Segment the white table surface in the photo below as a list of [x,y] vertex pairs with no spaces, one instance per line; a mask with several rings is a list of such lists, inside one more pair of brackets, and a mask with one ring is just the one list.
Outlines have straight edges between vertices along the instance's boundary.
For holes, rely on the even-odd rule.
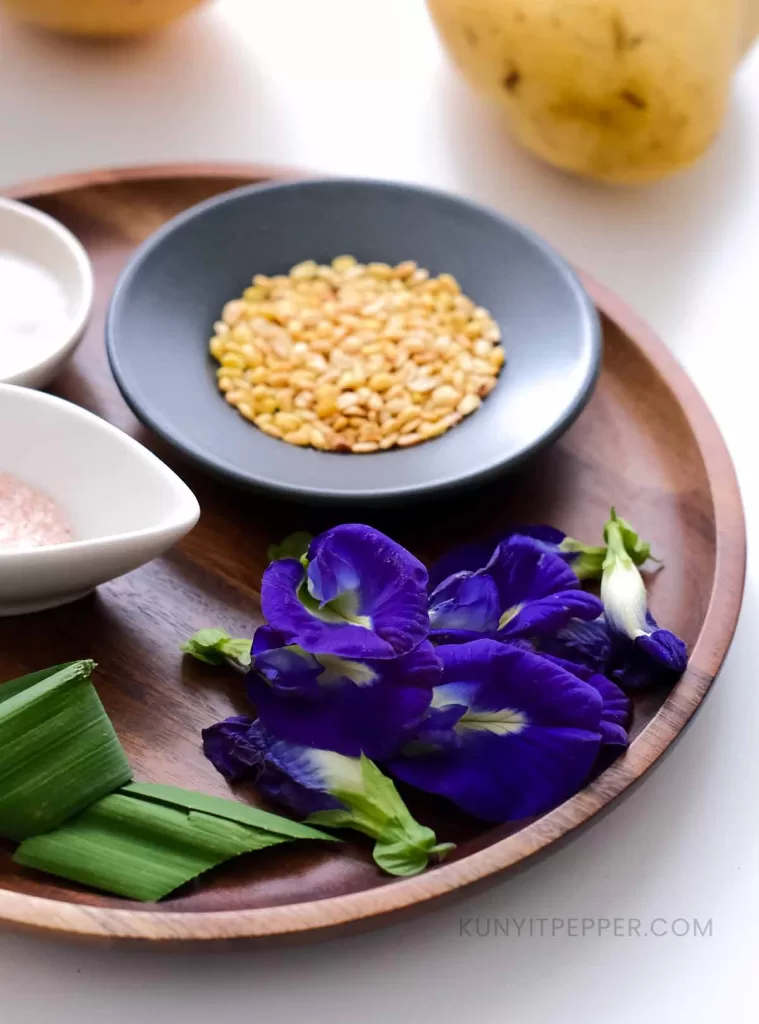
[[[25,32],[0,20],[0,184],[71,170],[162,161],[224,159],[296,165],[323,172],[384,176],[440,185],[484,200],[534,227],[569,257],[617,290],[660,332],[699,385],[728,440],[742,485],[750,535],[759,525],[759,477],[755,359],[759,259],[759,49],[736,76],[734,98],[722,136],[699,166],[677,178],[640,191],[612,190],[565,178],[531,160],[506,138],[496,118],[461,86],[436,43],[421,0],[257,0],[220,0],[159,37],[116,48],[76,44]],[[88,948],[0,934],[0,1017],[1,1021],[196,1024],[225,1020],[385,1024],[389,1021],[545,1024],[755,1022],[759,844],[757,565],[751,551],[746,597],[736,639],[716,689],[688,733],[662,766],[624,804],[553,857],[461,904],[374,934],[295,949],[202,956]],[[711,935],[617,937],[596,925],[584,938],[551,933],[553,919],[637,919],[661,932],[677,919],[711,924]],[[499,918],[501,933],[482,938],[460,919]],[[533,937],[502,934],[506,920],[534,919]]]

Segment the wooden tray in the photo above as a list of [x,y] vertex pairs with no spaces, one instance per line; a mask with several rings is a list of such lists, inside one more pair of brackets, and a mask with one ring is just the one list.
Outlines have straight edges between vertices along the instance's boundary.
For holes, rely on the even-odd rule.
[[[0,921],[43,931],[83,937],[179,942],[330,934],[346,928],[378,924],[495,876],[556,843],[610,804],[648,770],[684,728],[710,688],[730,643],[741,603],[745,556],[744,520],[733,467],[717,427],[687,376],[652,332],[613,295],[588,278],[586,283],[604,317],[605,351],[603,371],[595,397],[569,433],[520,471],[474,497],[458,497],[447,510],[447,522],[463,524],[454,537],[427,508],[370,514],[371,521],[428,559],[449,543],[512,521],[546,521],[588,541],[597,538],[612,501],[650,541],[667,565],[653,583],[652,607],[659,620],[682,635],[693,650],[688,671],[670,692],[653,692],[635,700],[634,743],[627,755],[561,808],[525,826],[484,827],[427,798],[411,805],[418,816],[459,845],[452,859],[419,877],[399,881],[380,874],[360,840],[329,852],[302,847],[255,854],[216,871],[171,900],[149,907],[93,893],[14,866],[9,846],[0,850]],[[54,390],[127,431],[177,469],[199,496],[203,514],[196,530],[171,553],[67,608],[0,623],[0,680],[72,658],[93,657],[100,663],[95,680],[138,777],[224,794],[228,788],[200,753],[199,729],[245,707],[238,677],[181,660],[178,644],[200,626],[220,625],[239,635],[250,635],[259,617],[259,588],[267,544],[300,527],[316,532],[333,522],[334,512],[276,503],[230,489],[177,462],[177,456],[135,420],[118,393],[108,369],[103,346],[103,317],[114,281],[132,247],[172,215],[215,193],[278,173],[259,167],[205,165],[145,168],[74,175],[11,190],[64,222],[81,238],[93,258],[97,280],[96,312],[89,334]]]

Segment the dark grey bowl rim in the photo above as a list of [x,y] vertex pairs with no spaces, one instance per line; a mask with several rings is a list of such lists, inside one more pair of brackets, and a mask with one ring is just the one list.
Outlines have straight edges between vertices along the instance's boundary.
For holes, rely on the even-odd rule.
[[[280,182],[276,181],[242,186],[213,196],[190,207],[168,221],[136,247],[119,275],[108,305],[105,323],[105,347],[110,368],[122,397],[136,417],[190,461],[217,478],[229,481],[244,489],[285,497],[332,503],[340,501],[386,503],[447,493],[482,484],[516,467],[561,436],[575,421],[588,403],[600,375],[603,347],[600,318],[594,304],[574,270],[547,241],[527,227],[487,205],[442,189],[418,184],[371,178],[326,176]],[[442,481],[400,487],[384,486],[347,494],[339,489],[291,485],[284,481],[262,480],[251,473],[243,472],[220,457],[209,458],[193,444],[184,440],[136,390],[125,383],[114,338],[114,323],[125,294],[147,256],[178,228],[209,211],[246,195],[277,191],[309,188],[327,184],[357,186],[370,189],[427,195],[453,201],[500,222],[505,228],[518,234],[540,251],[576,297],[583,317],[590,348],[588,369],[573,401],[547,430],[517,454],[477,470],[456,472]]]

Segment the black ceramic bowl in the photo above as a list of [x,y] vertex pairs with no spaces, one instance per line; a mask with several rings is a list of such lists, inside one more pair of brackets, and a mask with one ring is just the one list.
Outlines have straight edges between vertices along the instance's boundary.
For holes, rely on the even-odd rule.
[[[598,314],[572,270],[545,242],[514,222],[467,200],[419,187],[364,180],[319,180],[242,188],[201,203],[168,223],[137,250],[117,284],[107,317],[106,340],[111,367],[123,395],[137,416],[193,461],[214,474],[244,486],[298,498],[378,501],[405,499],[478,482],[506,470],[562,434],[590,398],[599,370],[601,346]],[[334,454],[296,447],[263,434],[224,401],[215,384],[215,364],[208,352],[208,340],[225,301],[240,295],[255,273],[279,274],[306,258],[326,262],[346,252],[363,261],[399,262],[411,258],[434,274],[450,271],[473,300],[489,310],[501,328],[507,361],[498,384],[481,408],[443,436],[408,449],[359,455]]]

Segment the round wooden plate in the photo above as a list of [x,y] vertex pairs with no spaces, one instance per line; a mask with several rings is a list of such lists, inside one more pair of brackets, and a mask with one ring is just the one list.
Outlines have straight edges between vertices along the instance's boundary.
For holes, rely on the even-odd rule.
[[[164,943],[327,934],[386,921],[498,875],[567,836],[627,790],[666,751],[702,702],[726,654],[739,613],[744,579],[745,533],[741,502],[732,464],[716,425],[688,377],[653,333],[613,295],[588,278],[584,280],[603,315],[606,353],[598,390],[587,409],[563,438],[516,473],[480,492],[448,501],[445,509],[424,507],[361,514],[428,560],[448,545],[511,522],[547,522],[595,543],[612,502],[649,539],[666,566],[651,582],[653,610],[659,621],[683,636],[692,652],[687,674],[671,689],[635,698],[634,741],[628,753],[574,798],[537,821],[493,828],[483,826],[428,798],[410,801],[416,816],[459,844],[455,856],[419,877],[399,881],[380,874],[361,840],[328,851],[305,846],[260,852],[216,871],[168,901],[147,907],[102,895],[14,866],[9,845],[0,850],[0,921],[52,933],[103,939],[153,940]],[[94,260],[97,282],[96,314],[85,341],[54,391],[104,417],[151,448],[178,471],[199,496],[203,516],[194,532],[168,555],[66,608],[0,623],[0,680],[73,658],[92,657],[100,664],[94,679],[138,777],[223,794],[228,788],[200,753],[200,728],[246,708],[238,677],[182,660],[178,645],[200,626],[220,625],[237,635],[250,635],[260,618],[259,589],[267,544],[295,529],[318,531],[334,522],[335,512],[278,503],[235,491],[190,469],[135,420],[121,398],[108,371],[103,344],[103,316],[114,281],[131,249],[173,214],[217,192],[283,172],[257,167],[202,165],[98,172],[33,183],[11,191],[61,220],[81,238]],[[255,800],[252,791],[239,788],[240,798]],[[355,518],[347,508],[340,520]]]

